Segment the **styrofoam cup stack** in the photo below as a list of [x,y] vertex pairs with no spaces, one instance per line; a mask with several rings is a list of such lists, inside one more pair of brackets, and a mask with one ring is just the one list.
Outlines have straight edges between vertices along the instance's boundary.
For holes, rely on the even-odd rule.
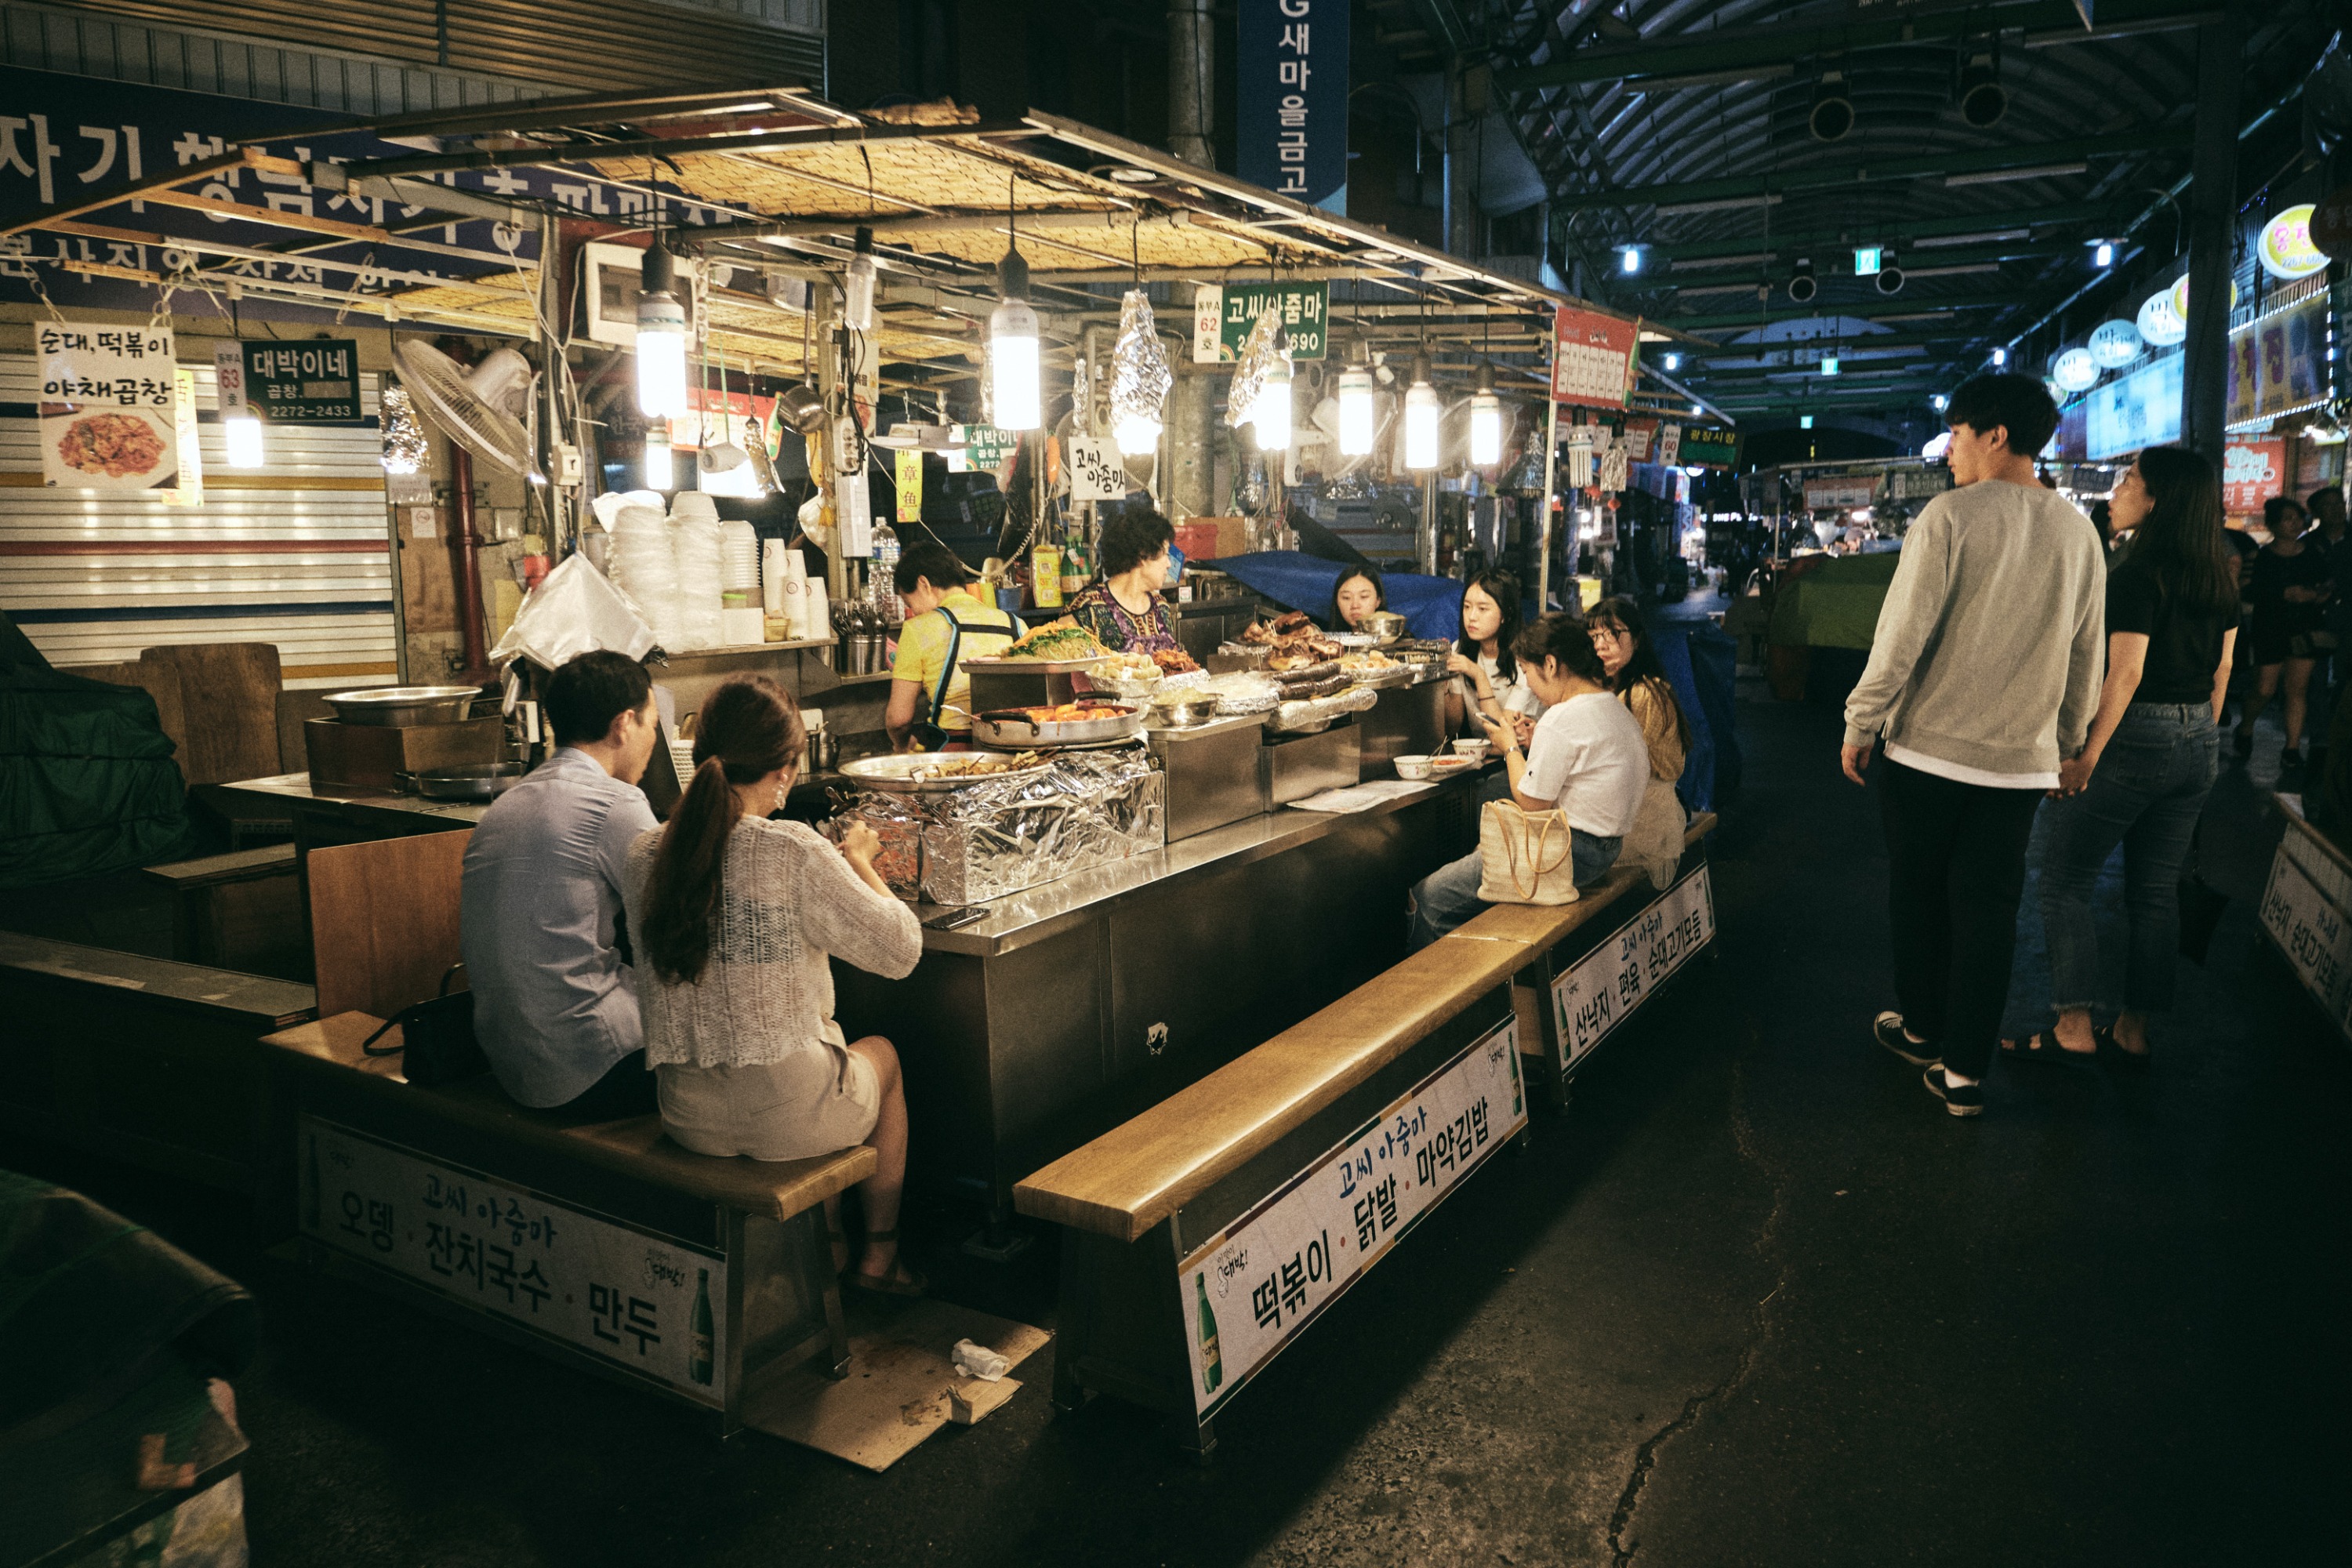
[[789,618],[785,596],[786,570],[783,560],[787,548],[782,540],[763,541],[761,575],[763,610],[767,616]]
[[723,607],[732,609],[752,608],[760,606],[760,542],[751,523],[740,520],[729,520],[720,523],[721,558],[721,582]]
[[668,650],[684,648],[683,607],[670,528],[658,507],[631,503],[614,510],[609,555],[614,580],[641,613],[660,646]]

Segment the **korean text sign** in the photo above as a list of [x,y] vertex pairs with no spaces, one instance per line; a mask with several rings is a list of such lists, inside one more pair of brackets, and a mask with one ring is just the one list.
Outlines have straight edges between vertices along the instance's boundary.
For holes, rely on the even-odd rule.
[[2233,516],[2260,512],[2267,500],[2283,492],[2286,462],[2284,437],[2252,439],[2231,437],[2226,445],[2223,475],[2223,510]]
[[1270,305],[1279,305],[1294,363],[1326,358],[1328,339],[1328,282],[1282,284],[1202,285],[1194,295],[1194,360],[1196,363],[1233,363],[1238,359],[1253,327]]
[[1688,875],[1553,981],[1553,1004],[1565,1067],[1572,1067],[1715,937],[1715,914],[1707,869],[1703,866]]
[[1268,1361],[1528,1121],[1514,1020],[1507,1020],[1456,1056],[1182,1262],[1178,1279],[1197,1411],[1204,1417]]
[[360,401],[357,344],[352,340],[309,339],[280,341],[247,341],[241,343],[244,372],[243,399],[247,412],[267,425],[356,426],[367,423]]
[[1556,402],[1589,406],[1622,409],[1629,405],[1638,365],[1639,323],[1570,307],[1560,307],[1556,315],[1552,392]]
[[179,436],[175,406],[174,338],[170,329],[53,319],[37,322],[33,335],[40,381],[37,409],[44,484],[121,492],[159,490],[177,487]]
[[1241,0],[1237,26],[1239,77],[1236,86],[1238,173],[1246,180],[1297,201],[1343,211],[1348,169],[1348,105],[1349,87],[1349,0]]
[[300,1230],[307,1238],[413,1279],[459,1303],[573,1346],[707,1405],[724,1403],[717,1369],[726,1366],[726,1262],[562,1206],[529,1191],[306,1115],[300,1124]]

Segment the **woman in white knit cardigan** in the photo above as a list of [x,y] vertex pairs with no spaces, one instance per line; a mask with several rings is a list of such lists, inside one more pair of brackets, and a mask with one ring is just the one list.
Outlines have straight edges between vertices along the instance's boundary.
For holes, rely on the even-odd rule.
[[624,888],[639,977],[647,1062],[656,1071],[661,1114],[669,1137],[697,1153],[780,1161],[813,1157],[865,1142],[877,1148],[878,1169],[859,1187],[867,1231],[854,1283],[887,1295],[919,1295],[924,1281],[898,1259],[898,1216],[904,1182],[908,1126],[898,1059],[889,1041],[874,1036],[849,1042],[835,1019],[830,957],[895,980],[911,973],[921,954],[919,922],[873,870],[877,836],[860,822],[848,826],[838,847],[805,825],[772,820],[796,774],[804,732],[792,697],[768,678],[745,674],[721,683],[701,708],[694,778],[667,827],[642,835],[628,855]]

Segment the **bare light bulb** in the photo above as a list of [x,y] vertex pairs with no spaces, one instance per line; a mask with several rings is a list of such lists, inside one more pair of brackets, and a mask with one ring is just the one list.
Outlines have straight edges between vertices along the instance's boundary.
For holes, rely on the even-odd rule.
[[234,468],[257,468],[265,465],[264,432],[261,420],[250,416],[237,416],[224,420],[222,425],[227,467]]
[[1373,451],[1377,425],[1374,378],[1367,365],[1350,364],[1339,376],[1338,399],[1339,451],[1345,456],[1359,458]]
[[992,421],[998,427],[1017,432],[1035,429],[1042,424],[1038,319],[1027,302],[1027,266],[1016,251],[1009,251],[1000,264],[1001,301],[992,312],[990,324],[990,364]]
[[644,481],[646,489],[667,492],[676,489],[675,462],[667,421],[647,426],[644,440]]
[[845,279],[842,325],[854,332],[869,332],[874,329],[877,272],[872,252],[872,229],[862,226],[856,231],[856,251],[848,264]]
[[1502,455],[1502,414],[1499,401],[1493,389],[1493,370],[1491,363],[1481,362],[1469,412],[1469,443],[1471,465],[1477,467],[1490,467],[1499,464]]
[[1413,378],[1404,399],[1405,436],[1405,466],[1410,469],[1427,470],[1437,468],[1439,460],[1439,426],[1443,405],[1429,380],[1429,365],[1425,355],[1418,355],[1413,364]]
[[1286,353],[1278,352],[1264,375],[1251,416],[1260,450],[1283,451],[1290,446],[1292,432],[1293,392],[1292,374]]
[[635,353],[639,410],[646,417],[665,420],[688,413],[686,314],[675,293],[675,259],[657,238],[644,258],[636,315]]
[[1136,457],[1150,455],[1156,452],[1164,427],[1160,421],[1150,419],[1139,414],[1124,415],[1117,421],[1114,433],[1119,452],[1124,457]]

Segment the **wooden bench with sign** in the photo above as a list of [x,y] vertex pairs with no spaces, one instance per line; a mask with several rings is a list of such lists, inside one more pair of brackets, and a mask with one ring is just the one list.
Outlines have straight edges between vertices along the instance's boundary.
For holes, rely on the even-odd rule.
[[1064,1226],[1053,1396],[1066,1409],[1099,1391],[1169,1414],[1180,1445],[1204,1458],[1214,1447],[1213,1420],[1232,1397],[1495,1152],[1528,1132],[1528,1109],[1521,1057],[1556,1057],[1562,1047],[1520,1037],[1553,1026],[1524,1000],[1559,952],[1569,976],[1590,952],[1614,952],[1625,928],[1687,888],[1710,816],[1690,825],[1684,868],[1663,897],[1634,869],[1617,871],[1570,906],[1495,909],[1177,1094],[1016,1184],[1019,1212]]
[[[599,1123],[518,1107],[488,1075],[427,1089],[405,1082],[396,1056],[366,1055],[361,1046],[383,1020],[352,1011],[270,1036],[294,1079],[296,1233],[314,1260],[361,1268],[372,1281],[601,1374],[715,1412],[723,1436],[760,1418],[763,1398],[781,1394],[793,1371],[811,1364],[837,1376],[850,1354],[822,1204],[874,1172],[877,1155],[865,1145],[806,1161],[771,1163],[697,1155],[667,1140],[656,1114]],[[375,1043],[378,1052],[400,1045],[397,1026]]]

